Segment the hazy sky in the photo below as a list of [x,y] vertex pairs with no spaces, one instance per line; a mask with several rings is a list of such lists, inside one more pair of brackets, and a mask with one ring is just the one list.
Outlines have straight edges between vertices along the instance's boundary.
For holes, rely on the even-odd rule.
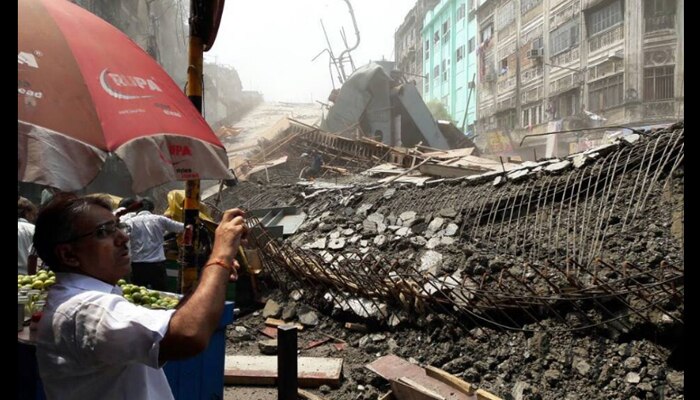
[[[262,92],[267,100],[298,102],[325,101],[333,86],[328,68],[329,60],[328,54],[324,53],[312,62],[313,58],[327,47],[320,22],[322,18],[336,58],[344,48],[339,29],[344,28],[349,47],[355,43],[356,37],[348,7],[344,0],[226,0],[222,20],[216,40],[212,49],[204,54],[206,61],[234,66],[239,74],[245,90],[256,90]],[[360,35],[359,47],[351,53],[357,68],[372,60],[394,60],[393,41],[394,33],[416,0],[351,0]]]

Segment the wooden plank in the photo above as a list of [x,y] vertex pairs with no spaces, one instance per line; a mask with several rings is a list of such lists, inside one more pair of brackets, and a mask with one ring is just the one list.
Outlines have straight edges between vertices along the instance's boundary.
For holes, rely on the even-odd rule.
[[[371,363],[366,365],[366,368],[389,381],[399,381],[400,378],[406,378],[415,383],[433,392],[438,394],[448,400],[477,400],[476,395],[469,395],[437,379],[431,377],[426,374],[426,370],[419,366],[411,363],[395,355],[388,355],[379,358]],[[402,399],[397,391],[394,391],[397,398]],[[399,388],[403,393],[407,388]]]
[[477,400],[501,400],[503,399],[483,389],[478,389],[476,392]]
[[[224,379],[225,384],[244,385],[275,385],[277,377],[277,356],[225,356]],[[300,387],[318,387],[325,384],[334,387],[339,387],[343,361],[341,358],[307,357],[298,357],[298,382]]]
[[307,391],[302,389],[298,389],[298,396],[303,399],[308,400],[325,400],[324,398]]
[[432,399],[439,400],[446,400],[445,397],[439,394],[415,381],[411,379],[406,377],[402,377],[397,381],[408,385],[414,389],[422,395],[427,396]]
[[411,386],[411,385],[403,381],[397,380],[392,380],[391,383],[391,389],[395,397],[402,400],[445,400],[444,397],[435,397]]
[[380,396],[378,400],[397,400],[393,393],[394,392],[390,390],[390,391],[381,396]]
[[276,326],[274,327],[290,324],[296,326],[299,331],[303,330],[303,326],[299,323],[288,323],[280,319],[270,318],[265,319],[265,324],[269,326]]
[[445,371],[436,367],[430,366],[425,366],[426,375],[445,383],[452,387],[465,393],[471,395],[474,393],[474,388],[472,385]]

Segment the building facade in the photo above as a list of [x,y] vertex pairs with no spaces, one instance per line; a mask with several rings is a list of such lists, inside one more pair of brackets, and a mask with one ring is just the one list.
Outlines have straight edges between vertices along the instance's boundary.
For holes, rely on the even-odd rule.
[[641,126],[682,120],[684,114],[683,21],[683,0],[480,0],[477,6],[478,36],[478,59],[477,144],[493,154],[516,155],[529,160],[546,156],[561,156],[584,149],[582,142],[591,143],[604,134],[604,130],[558,135],[557,144],[545,143],[554,136],[530,137],[521,145],[524,135],[612,125]]
[[396,62],[396,69],[404,73],[408,81],[414,82],[420,93],[423,86],[423,52],[421,36],[425,14],[439,3],[439,0],[417,0],[415,5],[406,15],[403,22],[394,34],[395,47],[394,51]]
[[442,102],[455,124],[467,134],[473,133],[473,126],[476,116],[476,101],[477,97],[476,74],[476,24],[474,0],[443,0],[425,15],[422,31],[424,80],[422,90],[423,98],[426,103],[435,100]]

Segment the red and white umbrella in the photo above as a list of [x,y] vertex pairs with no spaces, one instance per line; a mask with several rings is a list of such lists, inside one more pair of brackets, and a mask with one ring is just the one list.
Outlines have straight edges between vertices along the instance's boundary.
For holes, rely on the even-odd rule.
[[139,193],[149,188],[175,180],[200,179],[230,179],[226,149],[187,97],[159,64],[123,33],[97,16],[66,0],[18,0],[18,180],[43,184],[70,191],[82,189],[96,177],[111,152],[123,160],[132,178],[134,192]]

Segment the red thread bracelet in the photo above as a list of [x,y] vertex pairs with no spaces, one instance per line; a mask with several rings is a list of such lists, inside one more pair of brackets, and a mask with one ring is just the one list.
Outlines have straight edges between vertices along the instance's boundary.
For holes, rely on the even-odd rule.
[[211,265],[218,265],[228,270],[229,274],[233,272],[233,266],[228,264],[221,260],[217,260],[219,259],[212,261],[211,261],[204,266],[204,268],[205,268]]

